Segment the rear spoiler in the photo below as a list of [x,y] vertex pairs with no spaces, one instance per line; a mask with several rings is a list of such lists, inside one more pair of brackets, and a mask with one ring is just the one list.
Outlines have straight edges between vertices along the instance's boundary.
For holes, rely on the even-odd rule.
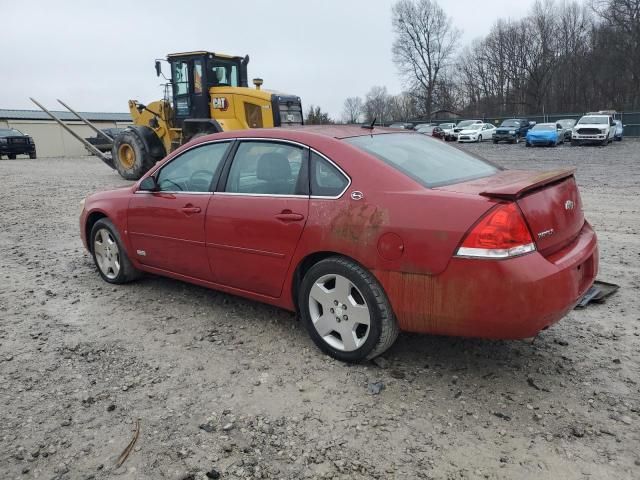
[[481,192],[480,195],[487,197],[512,200],[519,198],[526,194],[550,184],[557,182],[574,175],[576,170],[575,168],[561,169],[541,172],[511,171],[505,171],[502,179],[505,183],[492,186]]

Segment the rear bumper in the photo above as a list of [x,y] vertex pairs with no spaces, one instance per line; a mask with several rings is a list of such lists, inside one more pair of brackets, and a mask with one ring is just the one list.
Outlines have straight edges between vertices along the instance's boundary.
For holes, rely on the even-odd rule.
[[506,260],[488,260],[465,258],[453,258],[444,272],[436,276],[376,271],[376,275],[387,293],[402,330],[423,333],[498,339],[517,339],[531,337],[560,320],[570,311],[593,283],[598,270],[598,251],[596,234],[586,222],[579,236],[568,246],[546,258],[537,252]]
[[35,153],[36,149],[34,144],[12,145],[0,144],[0,155],[26,154]]

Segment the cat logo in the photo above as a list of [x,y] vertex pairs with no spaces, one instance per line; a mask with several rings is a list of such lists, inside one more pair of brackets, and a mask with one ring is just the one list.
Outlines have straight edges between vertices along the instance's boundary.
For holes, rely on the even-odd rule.
[[216,97],[212,99],[212,103],[213,109],[217,109],[222,111],[226,111],[228,109],[229,105],[227,99],[224,97]]

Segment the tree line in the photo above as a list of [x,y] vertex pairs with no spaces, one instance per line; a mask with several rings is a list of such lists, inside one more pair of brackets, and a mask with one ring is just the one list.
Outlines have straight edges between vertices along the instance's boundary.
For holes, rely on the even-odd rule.
[[[399,0],[392,6],[392,23],[394,34],[392,53],[405,90],[397,95],[390,94],[385,86],[373,86],[364,97],[350,97],[345,100],[341,121],[351,123],[376,120],[380,122],[429,119],[436,110],[448,110],[467,116],[521,115],[560,112],[580,112],[604,109],[623,111],[640,110],[640,0],[591,0],[585,3],[574,0],[537,0],[524,18],[517,20],[498,19],[485,37],[461,48],[461,32],[436,0]],[[319,123],[333,121],[320,115]]]

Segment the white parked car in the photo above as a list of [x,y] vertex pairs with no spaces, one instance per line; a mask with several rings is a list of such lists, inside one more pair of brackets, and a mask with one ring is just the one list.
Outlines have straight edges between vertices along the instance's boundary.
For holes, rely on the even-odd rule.
[[468,126],[463,130],[458,133],[458,142],[481,142],[487,140],[492,140],[493,137],[496,131],[496,127],[494,125],[487,123],[481,123],[477,124],[473,124]]
[[580,119],[573,128],[571,136],[571,144],[576,145],[592,143],[606,145],[614,140],[616,129],[616,125],[612,116],[608,114],[588,114],[580,118]]

